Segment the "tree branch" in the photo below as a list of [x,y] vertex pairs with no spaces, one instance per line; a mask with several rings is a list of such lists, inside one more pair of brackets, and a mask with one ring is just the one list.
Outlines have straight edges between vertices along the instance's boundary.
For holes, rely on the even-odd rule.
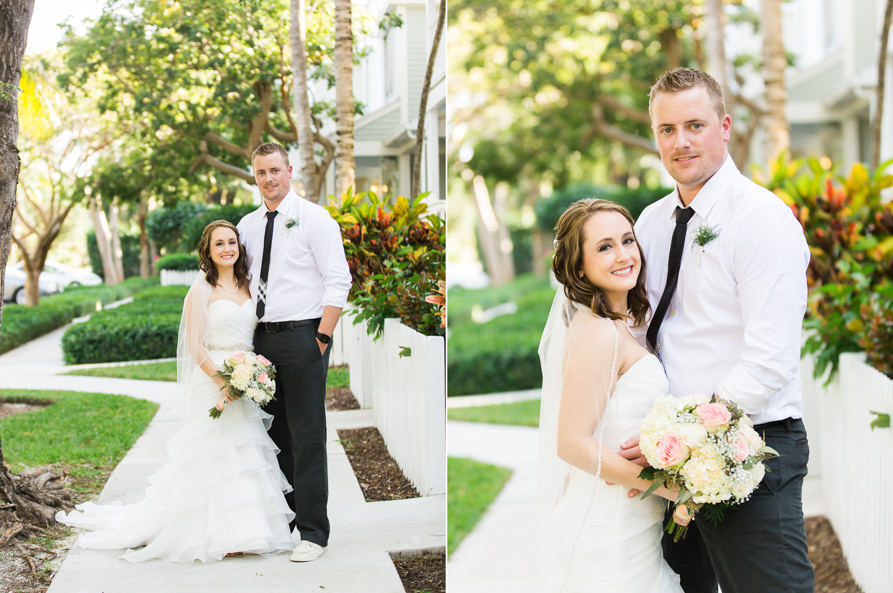
[[200,144],[201,150],[201,156],[196,159],[191,168],[190,172],[196,171],[202,162],[206,163],[212,167],[222,172],[242,179],[253,185],[256,184],[254,177],[249,173],[232,165],[230,165],[212,156],[208,151],[207,141],[202,140]]
[[[266,125],[266,131],[277,140],[281,142],[297,142],[297,135],[295,131],[291,132],[292,133],[281,131],[275,127],[270,120],[267,120]],[[291,121],[290,116],[289,119]]]
[[647,112],[627,105],[612,95],[605,93],[600,93],[598,100],[603,106],[619,112],[627,118],[633,121],[650,125],[651,121],[650,116]]
[[202,151],[203,154],[207,152],[206,148],[207,146],[206,141],[209,141],[229,152],[235,155],[250,157],[250,153],[247,152],[245,148],[237,145],[227,140],[216,134],[209,132],[205,133],[205,140],[202,141],[205,147]]

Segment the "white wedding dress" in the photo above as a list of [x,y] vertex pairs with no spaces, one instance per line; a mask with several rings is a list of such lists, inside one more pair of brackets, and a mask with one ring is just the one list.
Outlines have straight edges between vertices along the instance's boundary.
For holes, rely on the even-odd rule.
[[[214,382],[200,369],[190,374],[187,425],[170,440],[166,447],[171,459],[148,480],[150,484],[141,503],[123,505],[118,502],[107,505],[84,503],[67,515],[61,512],[56,517],[61,523],[90,530],[79,535],[78,545],[85,548],[102,549],[128,549],[123,557],[133,563],[156,558],[173,562],[214,561],[231,552],[270,554],[293,550],[289,524],[294,516],[282,495],[291,489],[276,460],[277,449],[266,432],[272,417],[253,405],[236,400],[216,420],[209,417],[209,410],[220,400],[220,392]],[[209,356],[219,368],[236,346],[252,344],[256,320],[253,303],[250,299],[241,306],[224,299],[207,305],[207,340]],[[214,346],[229,347],[230,351],[214,350]]]
[[[550,548],[557,557],[554,590],[566,593],[584,592],[681,593],[679,578],[663,560],[661,545],[665,500],[653,494],[644,500],[639,497],[627,498],[629,488],[619,485],[608,486],[605,481],[571,466],[568,488],[553,509],[549,523]],[[620,377],[596,432],[597,437],[608,450],[619,451],[621,443],[639,434],[639,427],[658,395],[667,395],[669,387],[662,365],[654,355],[648,354],[637,362]]]

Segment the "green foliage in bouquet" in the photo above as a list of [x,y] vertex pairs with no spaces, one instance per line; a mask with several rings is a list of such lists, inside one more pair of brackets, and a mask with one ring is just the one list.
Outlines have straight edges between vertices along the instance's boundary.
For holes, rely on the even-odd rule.
[[[815,376],[820,377],[830,367],[829,382],[837,370],[841,352],[889,351],[889,337],[884,343],[883,333],[866,334],[868,319],[862,319],[863,311],[876,311],[870,305],[882,284],[893,281],[893,203],[882,201],[881,191],[893,185],[893,175],[885,173],[893,160],[887,161],[871,173],[860,163],[855,164],[847,177],[836,175],[834,166],[825,167],[816,159],[790,160],[783,153],[765,172],[755,169],[755,180],[771,190],[789,205],[803,227],[811,255],[807,278],[811,292],[808,312],[804,327],[813,331],[804,348],[804,352],[816,355]],[[890,373],[889,364],[870,356],[869,362],[883,372]],[[875,312],[883,318],[880,309]]]
[[195,254],[181,253],[172,253],[161,257],[155,263],[155,270],[160,272],[162,270],[187,271],[199,270],[199,256]]
[[357,306],[355,324],[366,319],[370,335],[381,337],[385,319],[399,317],[402,323],[426,335],[444,335],[437,304],[426,301],[426,297],[438,294],[438,281],[445,281],[445,229],[443,219],[429,212],[423,200],[428,194],[422,194],[411,201],[401,195],[392,204],[371,192],[355,194],[350,190],[342,195],[340,205],[334,201],[327,209],[340,226],[346,255],[352,278],[349,302]]

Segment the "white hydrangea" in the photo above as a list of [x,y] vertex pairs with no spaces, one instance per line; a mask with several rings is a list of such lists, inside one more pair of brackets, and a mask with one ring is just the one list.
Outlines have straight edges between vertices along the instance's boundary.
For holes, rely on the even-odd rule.
[[253,374],[251,366],[244,364],[238,364],[235,368],[230,379],[230,384],[238,390],[243,391],[247,389],[252,378],[253,378]]
[[681,412],[687,407],[696,407],[697,405],[709,403],[710,397],[703,394],[693,394],[695,395],[684,396],[677,398],[675,398],[677,411]]
[[657,466],[657,445],[665,432],[672,427],[677,426],[676,415],[676,401],[672,396],[659,396],[640,426],[640,448],[646,458],[652,466]]
[[267,398],[266,393],[262,390],[258,388],[249,388],[246,392],[245,396],[250,400],[259,404],[263,404],[267,402]]
[[691,457],[682,470],[686,487],[694,494],[693,498],[696,503],[713,503],[728,500],[732,495],[727,483],[724,470],[725,463],[719,451],[714,445],[708,443],[692,451]]

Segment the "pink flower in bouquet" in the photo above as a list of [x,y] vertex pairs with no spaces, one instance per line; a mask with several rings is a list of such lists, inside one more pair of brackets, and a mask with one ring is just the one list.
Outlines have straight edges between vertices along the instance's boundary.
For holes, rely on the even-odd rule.
[[731,418],[731,414],[724,404],[716,403],[698,405],[696,409],[696,413],[708,433],[714,433],[721,429],[727,429]]
[[257,361],[261,363],[264,366],[268,367],[272,364],[271,363],[267,358],[262,355],[258,354],[257,357]]
[[751,453],[750,449],[750,445],[745,434],[739,432],[734,440],[730,442],[735,458],[739,461],[743,461],[749,457]]
[[231,356],[229,360],[235,365],[243,363],[245,359],[245,352],[237,352]]
[[662,437],[657,446],[657,456],[659,464],[662,468],[668,468],[681,467],[688,458],[691,450],[685,444],[682,436],[673,432],[667,432]]
[[[268,375],[265,373],[261,373],[257,378],[258,383],[259,383],[263,385],[268,385],[270,382]],[[745,442],[746,444],[746,439]]]

